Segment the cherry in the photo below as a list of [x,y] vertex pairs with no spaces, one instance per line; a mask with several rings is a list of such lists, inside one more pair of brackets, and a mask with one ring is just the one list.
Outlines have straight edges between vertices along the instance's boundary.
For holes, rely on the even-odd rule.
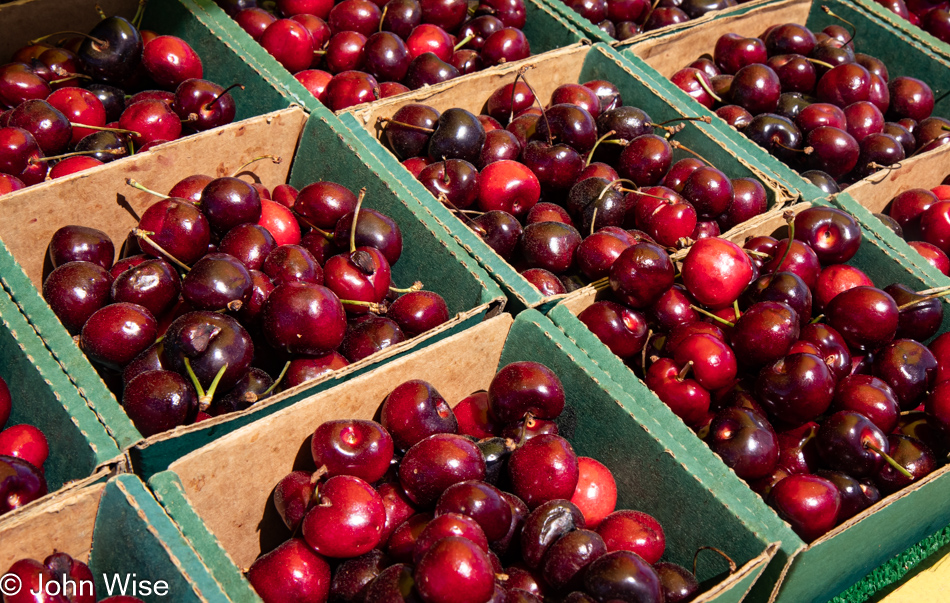
[[384,349],[405,341],[406,337],[395,322],[389,319],[369,314],[363,321],[349,325],[339,350],[349,362],[354,363]]
[[452,410],[434,387],[422,380],[412,380],[403,383],[395,388],[384,401],[381,410],[381,423],[391,434],[396,447],[402,450],[406,450],[431,435],[439,433],[456,433],[458,429],[458,422]]
[[600,301],[588,306],[578,315],[578,319],[582,322],[616,355],[625,359],[639,354],[646,342],[647,330],[647,324],[644,315],[614,302],[606,301]]
[[9,107],[15,107],[25,101],[36,99],[43,99],[48,97],[52,90],[47,80],[34,72],[27,64],[15,62],[0,66],[0,102]]
[[177,302],[181,287],[181,279],[171,264],[161,259],[148,259],[120,273],[111,284],[111,297],[113,301],[137,304],[145,308],[154,316],[161,316]]
[[938,365],[937,360],[928,348],[916,341],[908,339],[900,339],[892,342],[876,353],[874,358],[873,373],[891,387],[902,410],[911,410],[917,407],[920,400],[934,387]]
[[940,272],[947,276],[950,276],[950,257],[938,247],[930,243],[923,241],[913,241],[908,243],[911,247],[927,260],[927,262]]
[[742,479],[754,479],[766,476],[775,468],[779,457],[779,445],[775,431],[763,415],[755,410],[739,407],[728,407],[717,412],[709,427],[709,434],[706,440],[711,449]]
[[31,425],[13,425],[0,432],[0,456],[15,457],[28,462],[38,468],[42,468],[49,454],[49,446],[47,440],[42,431]]
[[523,560],[529,568],[537,568],[542,562],[548,549],[561,537],[584,525],[584,517],[579,508],[567,500],[552,500],[540,505],[525,517],[519,540]]
[[254,346],[248,333],[234,318],[213,312],[196,311],[181,315],[171,323],[165,333],[161,357],[162,365],[181,374],[194,374],[192,381],[198,383],[202,389],[212,388],[212,384],[216,381],[223,392],[230,389],[243,377],[253,358]]
[[[943,304],[939,299],[933,298],[924,300],[925,296],[916,293],[906,286],[899,283],[895,283],[885,288],[885,292],[892,296],[899,307],[907,306],[900,310],[899,326],[895,337],[902,339],[913,339],[919,341],[924,341],[937,334],[943,319]],[[908,306],[906,305],[913,301],[918,302]]]
[[193,386],[178,373],[165,370],[147,370],[134,377],[126,383],[122,399],[122,406],[141,434],[146,437],[192,422],[199,407],[198,397]]
[[169,105],[159,100],[141,100],[130,105],[124,110],[119,120],[119,128],[132,132],[131,136],[137,146],[142,147],[150,143],[156,143],[160,141],[171,141],[177,139],[181,135],[182,127],[181,119]]
[[174,36],[164,35],[151,40],[144,48],[142,55],[142,64],[151,79],[163,87],[174,88],[184,81],[191,78],[201,78],[203,73],[201,59],[193,49],[182,39]]
[[492,210],[475,217],[472,221],[473,229],[485,242],[489,246],[504,259],[510,260],[520,240],[523,230],[517,219],[508,212],[499,210]]
[[[382,253],[391,266],[395,265],[399,258],[402,251],[402,235],[398,225],[392,218],[372,209],[360,208],[355,233],[355,246],[360,247],[374,247]],[[353,225],[355,211],[351,211],[338,220],[333,233],[335,241],[349,241]]]
[[233,122],[236,112],[236,103],[228,91],[235,86],[226,89],[211,81],[193,78],[185,80],[178,85],[175,91],[174,109],[181,120],[195,130],[202,131],[221,126]]
[[113,368],[120,368],[129,362],[154,342],[157,336],[157,323],[153,315],[144,307],[129,303],[116,303],[103,307],[92,314],[83,326],[80,343],[83,350],[91,360]]
[[[518,217],[524,216],[537,202],[540,197],[540,183],[534,173],[526,166],[516,161],[502,160],[487,165],[479,175],[479,192],[478,207],[483,211],[501,210]],[[430,156],[433,149],[430,142]]]
[[525,361],[508,364],[497,372],[489,387],[488,394],[489,407],[492,415],[502,423],[509,423],[522,419],[527,412],[541,419],[555,419],[564,409],[564,390],[558,377],[547,367],[537,362]]
[[276,601],[289,596],[303,601],[308,599],[318,601],[326,599],[330,591],[331,579],[330,565],[318,554],[313,551],[303,538],[291,538],[272,551],[261,556],[252,564],[247,574],[248,580],[264,601]]
[[452,536],[439,541],[422,558],[413,573],[417,590],[425,603],[476,603],[489,600],[494,589],[494,576],[491,561],[486,553],[468,539]]
[[416,178],[438,199],[443,194],[451,206],[460,209],[465,209],[471,206],[476,201],[479,194],[479,175],[475,166],[468,162],[460,159],[449,159],[449,160],[433,163],[425,167]]
[[829,324],[842,335],[848,345],[857,350],[873,350],[881,348],[893,339],[898,326],[899,314],[897,306],[892,297],[886,293],[873,287],[861,286],[840,293],[825,307],[825,314]]
[[841,496],[835,484],[824,478],[812,475],[803,474],[788,476],[773,487],[768,501],[782,519],[790,523],[794,531],[805,541],[811,542],[830,530],[837,524],[841,503]]
[[348,361],[335,351],[314,357],[298,357],[291,361],[283,382],[283,388],[288,389],[317,378],[348,365]]
[[[476,522],[484,532],[481,538],[488,540],[484,543],[487,550],[488,543],[500,540],[508,533],[512,519],[512,510],[510,505],[501,495],[500,491],[492,485],[476,481],[468,481],[455,484],[447,489],[438,500],[435,510],[436,519],[425,529],[417,544],[415,556],[419,553],[426,539],[426,534],[435,529],[441,517],[459,514]],[[476,538],[468,538],[474,542],[479,542]],[[468,537],[464,534],[447,534],[456,535]],[[421,555],[426,551],[421,550]]]
[[909,436],[896,434],[889,434],[888,439],[888,444],[890,455],[898,465],[910,473],[912,477],[908,477],[889,464],[882,465],[873,480],[884,496],[888,495],[912,484],[934,471],[938,465],[935,455],[923,442]]
[[719,38],[716,42],[714,50],[714,60],[717,67],[724,73],[734,75],[743,67],[755,63],[765,63],[768,57],[765,45],[761,39],[755,38],[745,38],[735,33],[727,33]]
[[313,56],[313,39],[308,29],[303,25],[291,19],[280,19],[275,21],[266,28],[256,41],[290,72],[294,73],[308,68],[311,64]]
[[424,505],[433,504],[445,490],[453,484],[468,480],[483,480],[486,469],[484,456],[475,444],[462,436],[446,433],[437,433],[422,440],[411,447],[406,453],[399,467],[399,480],[409,498],[417,504]]
[[585,521],[584,526],[589,529],[596,529],[606,517],[614,511],[617,497],[617,487],[613,475],[607,467],[595,459],[588,457],[578,457],[579,479],[573,495],[570,500],[583,513]]
[[668,255],[663,249],[652,243],[641,242],[630,247],[619,256],[610,269],[610,285],[614,292],[628,305],[634,308],[645,308],[656,302],[663,293],[673,285],[674,269]]
[[319,485],[316,504],[307,512],[302,524],[302,533],[308,544],[319,554],[336,558],[354,557],[369,552],[378,544],[385,518],[385,510],[380,496],[370,485],[360,478],[348,475],[337,475]]
[[109,84],[116,84],[128,80],[140,65],[144,44],[139,30],[130,22],[122,17],[114,16],[101,20],[82,41],[76,53],[83,64],[84,73],[99,81]]
[[181,289],[183,298],[193,309],[216,311],[228,309],[239,309],[250,292],[252,285],[251,275],[246,267],[236,258],[225,253],[209,253],[197,262],[182,280]]
[[838,383],[832,408],[835,412],[844,410],[860,413],[870,420],[885,433],[891,433],[898,425],[900,409],[897,398],[889,385],[877,377],[860,375],[848,375]]
[[930,87],[924,82],[915,78],[904,76],[899,76],[888,81],[887,85],[892,101],[889,107],[889,114],[895,120],[903,118],[909,118],[919,122],[931,116],[934,106],[934,94]]
[[596,601],[626,600],[656,603],[663,601],[660,579],[649,563],[632,551],[613,551],[602,556],[586,567],[584,581],[585,589]]
[[254,40],[259,42],[261,36],[270,24],[276,21],[276,17],[271,13],[261,8],[255,7],[250,7],[239,11],[233,18]]
[[690,249],[683,263],[682,276],[687,290],[702,304],[714,307],[720,307],[730,304],[738,298],[742,291],[751,282],[753,273],[751,261],[742,249],[730,241],[716,238],[707,238],[696,242]]
[[371,483],[377,481],[386,473],[392,460],[394,445],[389,433],[379,424],[373,421],[355,420],[329,421],[322,423],[313,434],[311,441],[311,449],[315,465],[326,468],[326,474],[331,477],[338,475],[351,475]]
[[520,243],[523,258],[529,267],[546,269],[555,275],[565,272],[573,266],[575,253],[582,240],[580,233],[572,226],[559,222],[542,222],[528,225],[524,228]]
[[326,46],[325,55],[326,70],[333,74],[339,74],[347,71],[356,70],[365,71],[366,58],[365,47],[367,37],[354,31],[342,31],[333,35]]
[[562,437],[551,434],[542,434],[528,440],[512,454],[509,460],[509,473],[514,493],[528,505],[529,509],[533,509],[545,502],[557,499],[569,499],[573,494],[577,484],[579,472],[577,458],[570,444]]
[[0,456],[0,467],[3,471],[3,478],[0,483],[0,515],[21,507],[47,494],[47,485],[42,470],[24,460],[12,457]]

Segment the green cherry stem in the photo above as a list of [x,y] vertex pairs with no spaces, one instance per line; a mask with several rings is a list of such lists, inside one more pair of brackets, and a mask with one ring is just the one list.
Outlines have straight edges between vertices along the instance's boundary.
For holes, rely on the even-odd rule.
[[865,448],[869,449],[878,454],[890,465],[899,472],[909,479],[913,479],[915,477],[902,466],[898,463],[889,455],[875,445],[866,441],[862,444]]
[[712,313],[700,307],[690,303],[690,307],[694,310],[703,315],[713,319],[721,323],[730,327],[734,327],[735,323],[731,322]]
[[278,377],[271,386],[262,392],[261,396],[265,396],[270,394],[280,383],[284,377],[288,370],[291,363],[291,361],[286,361]]
[[354,253],[356,250],[355,240],[358,220],[361,206],[366,194],[366,188],[364,187],[360,189],[358,198],[350,231],[349,244],[350,254]]
[[174,263],[186,272],[190,272],[191,268],[176,258],[157,243],[150,237],[156,233],[136,228],[133,230],[133,234],[153,247],[168,259]]
[[184,362],[186,371],[194,386],[198,395],[199,411],[205,412],[211,403],[216,389],[228,367],[227,362],[219,369],[207,391],[201,385],[199,380],[194,372],[188,357],[184,357]]
[[169,199],[169,196],[150,189],[141,184],[135,180],[130,178],[126,178],[126,184],[132,187],[142,191],[158,197],[162,199]]

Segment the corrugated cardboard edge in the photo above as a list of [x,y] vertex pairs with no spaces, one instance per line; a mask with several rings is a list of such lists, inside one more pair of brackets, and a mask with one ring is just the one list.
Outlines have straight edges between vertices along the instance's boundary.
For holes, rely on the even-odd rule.
[[[710,603],[723,593],[727,591],[750,575],[757,573],[761,576],[761,574],[780,548],[781,542],[773,542],[762,553],[745,564],[727,578],[709,590],[697,596],[691,603]],[[744,599],[755,584],[758,577],[750,583],[740,600]]]

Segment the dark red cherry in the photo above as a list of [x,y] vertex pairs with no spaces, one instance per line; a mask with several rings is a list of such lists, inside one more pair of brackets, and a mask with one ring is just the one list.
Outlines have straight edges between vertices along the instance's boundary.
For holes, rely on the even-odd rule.
[[790,523],[793,529],[805,542],[810,542],[832,529],[837,523],[841,505],[841,496],[835,484],[824,478],[812,475],[803,474],[788,476],[776,484],[770,492],[768,501],[782,519]]
[[55,268],[68,262],[77,261],[91,262],[98,265],[107,270],[111,268],[115,255],[114,246],[107,234],[97,229],[80,226],[70,225],[58,229],[51,238],[48,249],[51,265]]
[[452,434],[440,433],[431,436],[417,443],[407,451],[399,467],[399,479],[409,498],[418,504],[425,505],[433,503],[451,485],[468,480],[482,480],[485,475],[485,457],[475,444],[462,436]]
[[839,332],[853,349],[862,350],[873,350],[881,348],[893,339],[898,326],[899,316],[898,308],[892,297],[881,290],[871,287],[861,286],[846,291],[836,296],[824,310],[829,324]]
[[543,503],[557,499],[568,499],[572,496],[577,484],[579,472],[577,458],[569,442],[560,436],[548,434],[541,434],[527,441],[510,456],[508,468],[514,493],[526,503],[529,508],[535,508]]
[[198,411],[198,397],[192,385],[188,380],[177,373],[165,370],[150,370],[137,375],[126,384],[122,399],[122,406],[136,427],[143,436],[148,437],[191,422]]
[[69,332],[73,334],[78,334],[89,317],[109,301],[110,288],[113,280],[110,274],[99,265],[88,262],[69,262],[58,267],[45,279],[43,286],[43,297]]
[[402,450],[406,450],[415,444],[431,435],[439,433],[457,433],[458,423],[450,407],[436,389],[426,382],[419,380],[412,380],[399,385],[388,395],[381,408],[381,423],[391,434],[396,446]]

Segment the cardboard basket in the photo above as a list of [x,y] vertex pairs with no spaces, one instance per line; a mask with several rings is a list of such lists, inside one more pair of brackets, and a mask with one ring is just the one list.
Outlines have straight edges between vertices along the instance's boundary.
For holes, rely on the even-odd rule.
[[[514,80],[519,68],[514,65],[500,71],[477,74],[464,81],[447,82],[407,96],[380,101],[367,108],[341,113],[340,118],[394,174],[398,174],[410,191],[479,262],[504,288],[514,309],[536,307],[544,311],[564,296],[544,296],[486,244],[406,170],[377,137],[376,118],[390,117],[403,105],[414,102],[425,103],[440,111],[458,106],[477,114],[495,89]],[[605,79],[618,85],[624,102],[642,108],[657,122],[696,115],[662,96],[654,83],[613,49],[603,44],[590,46],[579,45],[552,52],[529,63],[535,67],[525,74],[541,101],[548,99],[555,88],[563,83]],[[794,199],[794,194],[755,161],[724,142],[718,132],[705,123],[684,121],[685,128],[674,137],[712,162],[732,178],[746,176],[760,180],[768,191],[770,209],[780,208]],[[689,155],[678,149],[674,151],[674,160]]]
[[273,549],[290,535],[271,503],[272,487],[291,470],[311,466],[309,436],[322,421],[343,418],[371,418],[386,395],[397,385],[409,379],[426,379],[453,405],[472,392],[487,387],[498,368],[514,361],[533,360],[546,364],[561,378],[567,397],[567,408],[560,421],[561,433],[570,440],[578,454],[597,458],[613,470],[619,489],[618,508],[636,508],[655,515],[664,527],[667,545],[665,559],[690,566],[697,547],[709,545],[724,549],[743,569],[729,577],[724,576],[725,562],[714,556],[700,556],[698,572],[707,593],[696,601],[740,602],[774,551],[767,540],[740,522],[735,515],[702,480],[685,471],[665,433],[652,431],[638,411],[622,402],[624,393],[540,313],[528,310],[514,320],[506,313],[315,396],[221,439],[174,462],[167,471],[153,476],[148,484],[234,600],[250,600],[241,595],[251,589],[236,568],[247,568],[259,554]]
[[[44,468],[49,494],[41,499],[1,516],[0,521],[28,512],[71,483],[94,481],[113,471],[127,468],[128,462],[80,393],[17,307],[6,290],[0,290],[0,375],[9,388],[12,399],[12,411],[6,426],[29,424],[38,428],[47,436],[50,452]],[[6,287],[6,273],[2,274],[0,281]]]
[[[302,84],[247,33],[212,0],[179,0],[188,3],[191,9],[207,17],[209,28],[226,36],[228,45],[234,48],[237,53],[252,65],[272,84],[310,111],[321,110],[329,112]],[[546,0],[525,0],[527,19],[523,30],[530,44],[532,54],[536,55],[587,39],[584,33],[548,4]],[[519,61],[511,64],[520,64],[525,61]],[[468,75],[457,79],[466,79]]]
[[[94,578],[95,590],[99,600],[121,594],[138,596],[148,603],[171,601],[186,603],[230,603],[221,588],[166,513],[139,479],[131,475],[120,475],[109,480],[64,491],[31,511],[0,522],[0,571],[4,572],[20,559],[31,558],[40,562],[55,552],[63,552],[89,565]],[[3,582],[3,595],[11,594],[17,585],[6,576]],[[89,583],[78,583],[73,587],[88,595]]]
[[[845,0],[780,0],[741,14],[722,17],[700,27],[687,27],[677,31],[649,36],[625,48],[624,54],[636,63],[649,65],[664,79],[665,87],[679,102],[687,104],[704,115],[712,116],[714,126],[724,132],[735,134],[733,138],[756,151],[767,165],[780,165],[782,169],[776,171],[779,177],[809,200],[824,196],[821,191],[802,178],[793,170],[772,156],[667,80],[673,74],[703,53],[711,53],[720,35],[733,32],[746,36],[758,36],[770,25],[790,22],[802,24],[814,31],[841,22],[824,12],[823,6],[854,24],[858,32],[854,39],[855,51],[868,53],[884,61],[892,78],[903,75],[919,78],[932,86],[936,100],[934,115],[950,115],[950,98],[946,93],[950,88],[950,56],[943,55],[882,20],[878,11],[870,11],[862,4],[855,4]],[[873,176],[878,179],[883,175],[880,171]]]
[[[782,547],[754,590],[754,600],[789,602],[827,601],[859,580],[891,557],[950,523],[950,506],[932,501],[943,500],[950,492],[950,465],[942,467],[916,485],[897,492],[808,545],[788,530],[788,525],[677,417],[620,358],[615,355],[577,318],[578,314],[595,301],[594,295],[562,301],[548,316],[590,357],[591,361],[622,386],[628,395],[626,402],[668,429],[674,438],[683,444],[698,464],[711,472],[720,487],[720,494],[731,499],[730,506],[756,531],[773,540],[781,540]],[[860,251],[849,263],[860,268],[876,283],[882,286],[895,282],[903,283],[917,290],[932,288],[934,282],[920,277],[896,259],[889,248],[865,230]],[[733,240],[741,245],[747,237],[772,233],[786,225],[782,217],[775,217],[734,235]],[[796,213],[810,207],[812,203],[800,203],[790,209]],[[941,332],[950,331],[950,313],[946,313]]]
[[942,41],[919,26],[913,24],[894,13],[883,5],[871,0],[850,0],[868,12],[872,13],[880,20],[886,23],[905,36],[910,38],[944,56],[950,57],[950,44]]
[[401,226],[405,250],[393,270],[393,281],[400,287],[418,281],[445,298],[452,319],[433,330],[328,375],[273,396],[240,413],[233,413],[153,436],[137,451],[133,461],[141,471],[164,469],[172,459],[257,418],[295,402],[303,391],[350,377],[372,365],[482,320],[489,311],[500,311],[504,298],[499,288],[442,229],[430,223],[426,213],[394,180],[381,178],[382,169],[359,158],[347,131],[341,136],[330,123],[316,116],[309,117],[299,108],[290,108],[206,132],[130,158],[124,166],[107,164],[63,179],[45,188],[20,190],[0,200],[5,219],[0,224],[0,272],[16,301],[123,450],[143,439],[110,391],[40,295],[46,246],[53,232],[69,223],[104,229],[118,246],[137,222],[132,212],[139,215],[157,199],[124,183],[130,175],[153,190],[166,191],[180,179],[190,174],[228,175],[252,158],[272,153],[283,158],[280,164],[260,160],[246,170],[269,187],[289,181],[298,188],[319,180],[331,180],[355,190],[367,187],[365,207],[377,209],[392,217]]

